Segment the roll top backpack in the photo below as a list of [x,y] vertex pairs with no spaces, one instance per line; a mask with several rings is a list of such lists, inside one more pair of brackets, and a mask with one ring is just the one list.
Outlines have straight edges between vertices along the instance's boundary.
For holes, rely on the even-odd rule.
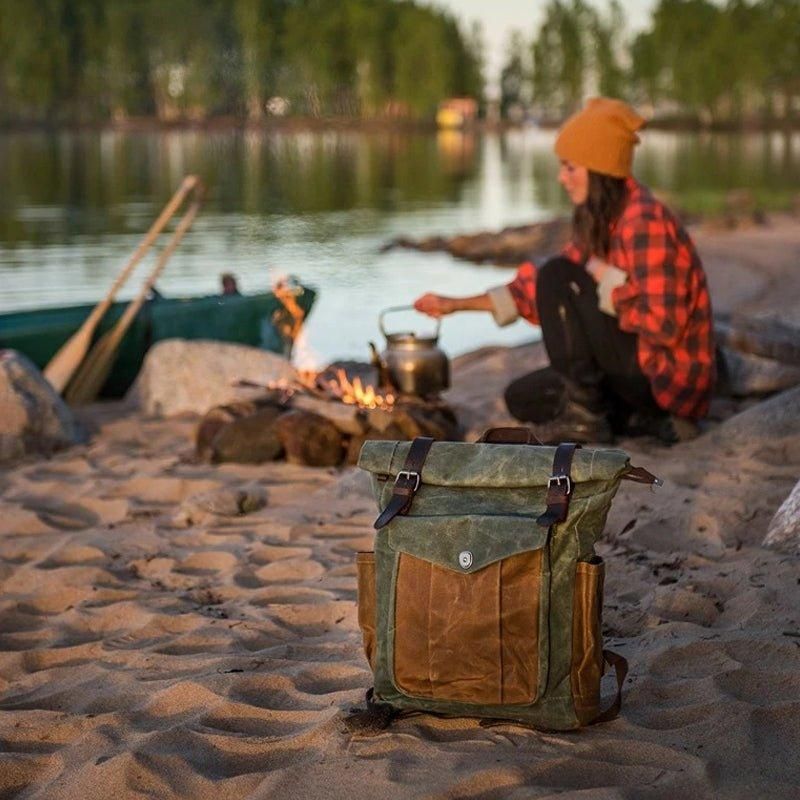
[[[378,508],[374,552],[357,553],[358,615],[366,656],[374,674],[374,688],[367,693],[367,711],[352,716],[347,727],[383,727],[398,713],[410,710],[511,721],[539,729],[568,730],[613,718],[619,710],[627,664],[622,657],[604,650],[601,629],[604,565],[593,549],[603,530],[610,504],[623,478],[651,484],[659,482],[648,471],[630,466],[627,454],[616,449],[588,449],[568,443],[554,447],[531,445],[525,429],[494,429],[477,443],[439,442],[420,437],[412,442],[368,441],[363,445],[358,465],[369,473]],[[600,684],[606,663],[614,666],[619,691],[607,710],[600,707]]]

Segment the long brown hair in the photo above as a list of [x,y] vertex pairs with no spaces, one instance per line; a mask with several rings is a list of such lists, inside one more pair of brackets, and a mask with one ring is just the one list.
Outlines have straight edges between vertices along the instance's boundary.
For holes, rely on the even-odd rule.
[[589,175],[587,200],[582,204],[575,207],[573,217],[573,231],[576,242],[588,257],[594,255],[601,258],[607,258],[610,245],[610,229],[624,209],[627,198],[626,179],[595,173],[590,170]]

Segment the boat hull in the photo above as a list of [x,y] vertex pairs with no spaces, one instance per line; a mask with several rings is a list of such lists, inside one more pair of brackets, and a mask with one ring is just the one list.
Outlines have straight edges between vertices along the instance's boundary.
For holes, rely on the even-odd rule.
[[[233,342],[283,353],[286,349],[285,342],[276,328],[276,316],[286,312],[272,292],[255,295],[224,295],[179,299],[156,297],[145,304],[121,343],[114,366],[101,392],[102,397],[121,397],[127,392],[139,371],[147,351],[154,343],[167,339],[210,340]],[[80,327],[94,306],[87,305],[17,312],[0,315],[0,347],[18,350],[43,369],[57,351]],[[124,312],[127,303],[114,303],[102,320],[95,334],[95,340],[111,328]],[[296,300],[307,316],[315,299],[315,291],[305,287]]]

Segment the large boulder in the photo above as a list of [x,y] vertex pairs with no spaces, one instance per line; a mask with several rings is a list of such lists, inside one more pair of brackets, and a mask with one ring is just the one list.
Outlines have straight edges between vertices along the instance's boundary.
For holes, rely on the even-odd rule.
[[765,546],[777,549],[791,554],[800,554],[800,480],[779,508],[769,525],[768,531],[763,543]]
[[0,350],[0,461],[16,459],[31,453],[48,455],[57,450],[82,441],[85,435],[67,406],[33,363],[21,353],[11,350]]
[[146,414],[165,417],[185,413],[203,414],[213,407],[250,399],[264,393],[264,384],[282,380],[291,381],[297,376],[289,361],[281,356],[254,347],[214,341],[191,341],[174,339],[160,342],[149,350],[140,373],[131,391],[132,398]]

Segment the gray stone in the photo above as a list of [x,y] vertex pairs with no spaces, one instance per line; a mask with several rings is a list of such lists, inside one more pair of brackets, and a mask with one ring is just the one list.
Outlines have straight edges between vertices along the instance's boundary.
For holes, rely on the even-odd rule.
[[0,350],[0,461],[15,459],[30,454],[48,455],[57,450],[85,440],[85,435],[68,407],[32,362],[21,353],[11,350]]
[[764,394],[785,390],[800,384],[800,366],[785,364],[776,360],[756,355],[739,352],[726,347],[720,347],[720,362],[721,388],[725,393],[739,397]]
[[267,505],[267,496],[265,491],[257,486],[248,485],[240,487],[223,487],[194,495],[186,499],[173,519],[173,524],[179,527],[188,527],[192,525],[206,522],[215,517],[237,517],[260,510]]
[[[214,341],[191,341],[174,339],[159,342],[148,353],[141,371],[131,391],[132,397],[146,414],[166,417],[184,413],[203,414],[215,406],[251,399],[264,394],[264,385],[277,381],[293,381],[296,376],[295,370],[284,357],[254,347]],[[240,385],[241,380],[254,386]]]
[[727,448],[742,446],[752,449],[753,445],[778,440],[786,440],[797,436],[800,431],[800,387],[794,387],[761,402],[727,420],[706,437],[697,440],[703,451],[707,453],[709,444]]
[[787,553],[800,554],[800,480],[779,508],[770,523],[767,534],[763,542],[764,546],[780,550]]

